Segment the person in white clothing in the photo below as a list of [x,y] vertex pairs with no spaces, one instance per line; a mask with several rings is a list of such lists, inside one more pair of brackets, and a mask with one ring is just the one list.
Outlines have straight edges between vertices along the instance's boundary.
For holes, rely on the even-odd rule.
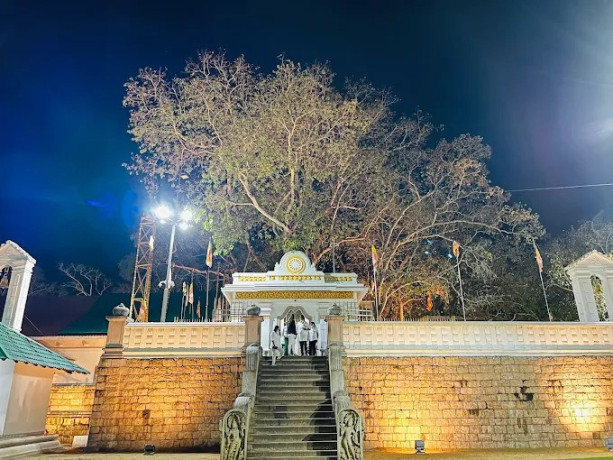
[[271,334],[271,343],[272,361],[272,365],[275,366],[276,360],[281,358],[281,338],[279,326],[277,324]]
[[316,355],[316,347],[318,339],[319,334],[316,326],[314,322],[311,322],[311,323],[308,336],[309,338],[309,353],[312,357]]
[[309,337],[309,329],[308,324],[303,318],[299,325],[303,326],[299,328],[298,335],[298,339],[300,343],[300,355],[304,356],[308,355],[308,347],[307,345]]
[[292,314],[289,324],[287,328],[288,346],[288,355],[296,355],[295,348],[296,338],[297,334],[296,323]]

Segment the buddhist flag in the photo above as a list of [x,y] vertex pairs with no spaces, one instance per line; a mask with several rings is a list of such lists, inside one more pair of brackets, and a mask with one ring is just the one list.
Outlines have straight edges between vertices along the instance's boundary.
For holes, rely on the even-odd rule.
[[199,320],[201,317],[201,308],[200,299],[197,304],[196,313],[196,314]]
[[213,263],[213,256],[212,237],[209,241],[206,258],[206,265],[210,268],[212,267]]
[[433,307],[433,302],[431,293],[428,293],[427,298],[427,311],[431,311]]
[[188,296],[187,303],[193,305],[194,301],[193,284],[194,283],[190,283]]
[[145,299],[143,299],[140,306],[140,310],[137,319],[138,322],[148,322],[148,311],[147,304]]
[[458,259],[460,254],[460,245],[457,241],[453,241],[452,246],[452,252],[455,258]]
[[543,270],[543,261],[539,250],[537,246],[534,244],[535,253],[535,257],[540,274]]
[[378,264],[378,257],[376,249],[374,245],[372,245],[371,248],[371,253],[372,259],[373,269],[376,273],[377,270]]

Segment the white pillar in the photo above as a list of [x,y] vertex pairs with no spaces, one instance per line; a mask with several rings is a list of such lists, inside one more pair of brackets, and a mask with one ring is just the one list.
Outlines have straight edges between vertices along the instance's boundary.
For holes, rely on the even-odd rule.
[[579,274],[574,273],[570,275],[573,288],[573,292],[577,306],[579,318],[580,322],[598,322],[599,318],[590,275],[585,273]]
[[3,324],[18,332],[21,331],[25,307],[33,269],[35,261],[31,260],[26,260],[17,265],[13,265],[12,268],[11,278],[8,290],[2,321]]
[[263,355],[267,357],[270,353],[270,337],[272,329],[271,328],[271,306],[266,306],[258,305],[261,309],[260,315],[264,318],[261,325],[261,346],[263,350]]
[[14,375],[15,363],[11,360],[1,360],[0,363],[0,436],[4,435],[6,430],[6,425],[11,392]]
[[604,293],[605,297],[606,308],[608,313],[608,321],[613,321],[613,274],[607,273],[601,278]]

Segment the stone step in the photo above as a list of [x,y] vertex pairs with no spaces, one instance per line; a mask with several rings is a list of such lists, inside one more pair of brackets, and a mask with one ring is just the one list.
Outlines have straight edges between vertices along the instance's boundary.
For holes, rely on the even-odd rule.
[[248,442],[253,445],[268,442],[274,445],[286,443],[290,444],[315,443],[336,443],[336,433],[318,433],[290,432],[278,433],[273,426],[269,433],[263,433],[253,434],[248,438]]
[[269,454],[275,452],[282,452],[286,454],[294,455],[298,458],[302,458],[302,456],[305,452],[314,451],[331,451],[336,449],[337,445],[336,440],[332,441],[292,441],[288,442],[284,441],[273,441],[265,439],[261,441],[248,441],[248,452],[268,452]]
[[299,398],[302,396],[312,397],[317,396],[326,399],[330,399],[331,395],[329,387],[324,387],[310,386],[297,389],[284,387],[282,388],[260,388],[257,392],[257,398],[261,397],[266,398],[277,398],[281,400],[284,400],[288,398]]
[[314,405],[331,402],[330,392],[307,393],[309,392],[300,392],[297,394],[263,394],[259,393],[256,398],[255,403],[258,404],[283,405],[291,405],[295,403],[301,403]]
[[262,401],[256,399],[254,406],[255,409],[278,410],[284,410],[291,409],[298,410],[301,408],[317,410],[332,408],[332,401],[329,399],[325,399],[314,401],[291,400],[285,401],[281,403],[277,401]]
[[279,365],[271,366],[264,366],[259,369],[259,373],[267,375],[274,374],[281,374],[285,375],[295,373],[304,373],[322,375],[329,374],[328,369],[323,367],[319,368],[306,367],[302,368]]
[[59,441],[57,435],[36,435],[32,436],[18,436],[3,438],[0,441],[0,459],[4,459],[22,457],[30,458],[43,453],[48,453],[61,451],[62,447]]
[[[307,368],[315,369],[327,368],[329,364],[325,362],[311,363],[307,361],[298,361],[289,359],[286,357],[277,360],[274,367],[293,367],[302,369]],[[272,361],[265,362],[261,363],[261,369],[273,367]]]
[[269,459],[282,460],[337,460],[337,451],[335,450],[324,451],[302,452],[294,453],[290,451],[288,452],[252,452],[248,450],[247,457],[250,460],[265,460]]
[[313,415],[312,413],[299,413],[297,417],[283,417],[275,416],[275,414],[265,413],[255,414],[253,415],[252,428],[258,428],[265,426],[273,426],[277,427],[296,426],[312,427],[327,426],[335,426],[334,412]]
[[309,425],[305,424],[302,425],[294,423],[289,423],[284,425],[280,424],[265,424],[262,422],[254,425],[252,435],[256,436],[259,435],[268,435],[272,432],[280,434],[289,433],[316,434],[322,434],[327,433],[332,434],[336,434],[336,427],[334,424],[334,420],[330,420],[329,424],[323,425],[319,425],[313,424]]

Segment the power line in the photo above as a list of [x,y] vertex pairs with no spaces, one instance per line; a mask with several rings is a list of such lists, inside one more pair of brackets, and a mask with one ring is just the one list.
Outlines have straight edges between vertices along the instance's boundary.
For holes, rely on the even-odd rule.
[[613,183],[603,183],[599,184],[594,184],[576,185],[564,186],[542,187],[521,189],[507,190],[510,192],[527,192],[536,191],[559,190],[570,189],[591,188],[600,187],[613,186]]

